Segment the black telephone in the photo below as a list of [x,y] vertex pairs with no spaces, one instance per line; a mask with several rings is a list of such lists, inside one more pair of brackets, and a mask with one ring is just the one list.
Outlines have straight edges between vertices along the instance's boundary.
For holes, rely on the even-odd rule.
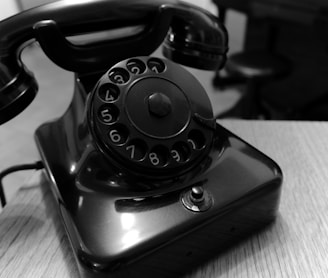
[[[186,273],[203,261],[212,257],[231,243],[271,222],[276,217],[283,175],[278,165],[268,157],[216,123],[208,96],[198,81],[185,69],[174,62],[197,68],[212,70],[222,68],[226,59],[228,39],[226,30],[216,17],[204,10],[183,2],[171,0],[135,1],[102,0],[82,1],[60,1],[29,10],[0,22],[0,123],[4,123],[22,111],[33,99],[37,90],[37,82],[19,59],[20,51],[34,37],[51,60],[63,68],[76,73],[74,94],[71,104],[63,116],[40,126],[35,133],[36,142],[67,233],[82,277],[172,277]],[[102,38],[92,42],[74,43],[69,37],[130,26],[138,26],[137,31],[118,38]],[[163,43],[165,59],[148,56]]]

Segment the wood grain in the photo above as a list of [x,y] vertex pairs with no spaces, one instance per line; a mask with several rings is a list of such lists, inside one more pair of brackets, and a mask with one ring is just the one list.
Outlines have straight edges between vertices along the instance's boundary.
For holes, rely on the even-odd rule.
[[[284,178],[282,197],[278,217],[275,223],[261,233],[257,234],[226,251],[206,265],[200,268],[188,277],[244,277],[328,277],[328,214],[328,173],[327,169],[328,161],[328,123],[308,122],[272,122],[250,121],[222,121],[223,125],[276,160],[283,170]],[[42,175],[36,173],[29,184],[20,189],[17,195],[4,210],[0,217],[0,277],[64,277],[78,277],[78,273],[68,241],[58,216],[57,209],[47,184],[42,180]]]
[[77,269],[69,242],[59,218],[55,201],[48,186],[40,173],[34,175],[29,184],[21,188],[16,196],[4,210],[1,215],[0,222],[0,236],[1,240],[0,249],[0,277],[63,277],[78,277]]

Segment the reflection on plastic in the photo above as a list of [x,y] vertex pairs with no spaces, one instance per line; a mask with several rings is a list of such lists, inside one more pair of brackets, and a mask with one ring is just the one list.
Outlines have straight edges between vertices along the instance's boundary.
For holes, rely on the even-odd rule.
[[131,213],[122,213],[120,218],[122,229],[123,230],[127,232],[122,236],[122,244],[123,248],[127,248],[134,245],[139,241],[140,235],[140,231],[137,230],[135,226],[135,216]]

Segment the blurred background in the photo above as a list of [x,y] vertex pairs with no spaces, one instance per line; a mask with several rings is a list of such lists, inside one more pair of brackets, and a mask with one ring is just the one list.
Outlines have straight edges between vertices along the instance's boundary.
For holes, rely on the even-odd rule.
[[[229,58],[226,66],[221,72],[211,72],[189,69],[204,86],[211,100],[215,114],[218,119],[235,118],[239,119],[288,120],[328,120],[328,66],[327,43],[328,2],[323,0],[186,0],[204,8],[217,15],[220,6],[220,19],[227,27],[229,34]],[[62,115],[69,104],[73,91],[73,74],[54,65],[43,53],[36,43],[24,49],[22,58],[27,67],[34,72],[39,84],[39,92],[36,98],[28,108],[18,116],[0,127],[0,170],[16,164],[33,162],[39,159],[33,137],[34,131],[41,123]],[[55,1],[51,0],[0,0],[0,20],[19,12],[36,6]],[[30,175],[29,172],[18,172],[4,179],[8,200]],[[161,51],[157,50],[153,55],[162,56]],[[8,148],[6,142],[12,143],[13,148]]]

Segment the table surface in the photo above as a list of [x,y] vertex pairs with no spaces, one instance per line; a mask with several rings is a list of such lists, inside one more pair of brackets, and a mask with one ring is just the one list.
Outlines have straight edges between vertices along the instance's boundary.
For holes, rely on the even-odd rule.
[[[221,121],[223,125],[274,159],[281,167],[284,173],[284,179],[281,202],[277,219],[272,225],[260,233],[256,234],[223,253],[208,264],[201,267],[191,277],[328,277],[328,188],[327,184],[328,178],[327,166],[328,162],[328,123],[310,122],[274,122],[252,121]],[[56,205],[47,183],[40,172],[36,172],[28,184],[22,187],[0,215],[0,277],[36,277],[78,277],[77,268],[66,236],[58,215]]]

